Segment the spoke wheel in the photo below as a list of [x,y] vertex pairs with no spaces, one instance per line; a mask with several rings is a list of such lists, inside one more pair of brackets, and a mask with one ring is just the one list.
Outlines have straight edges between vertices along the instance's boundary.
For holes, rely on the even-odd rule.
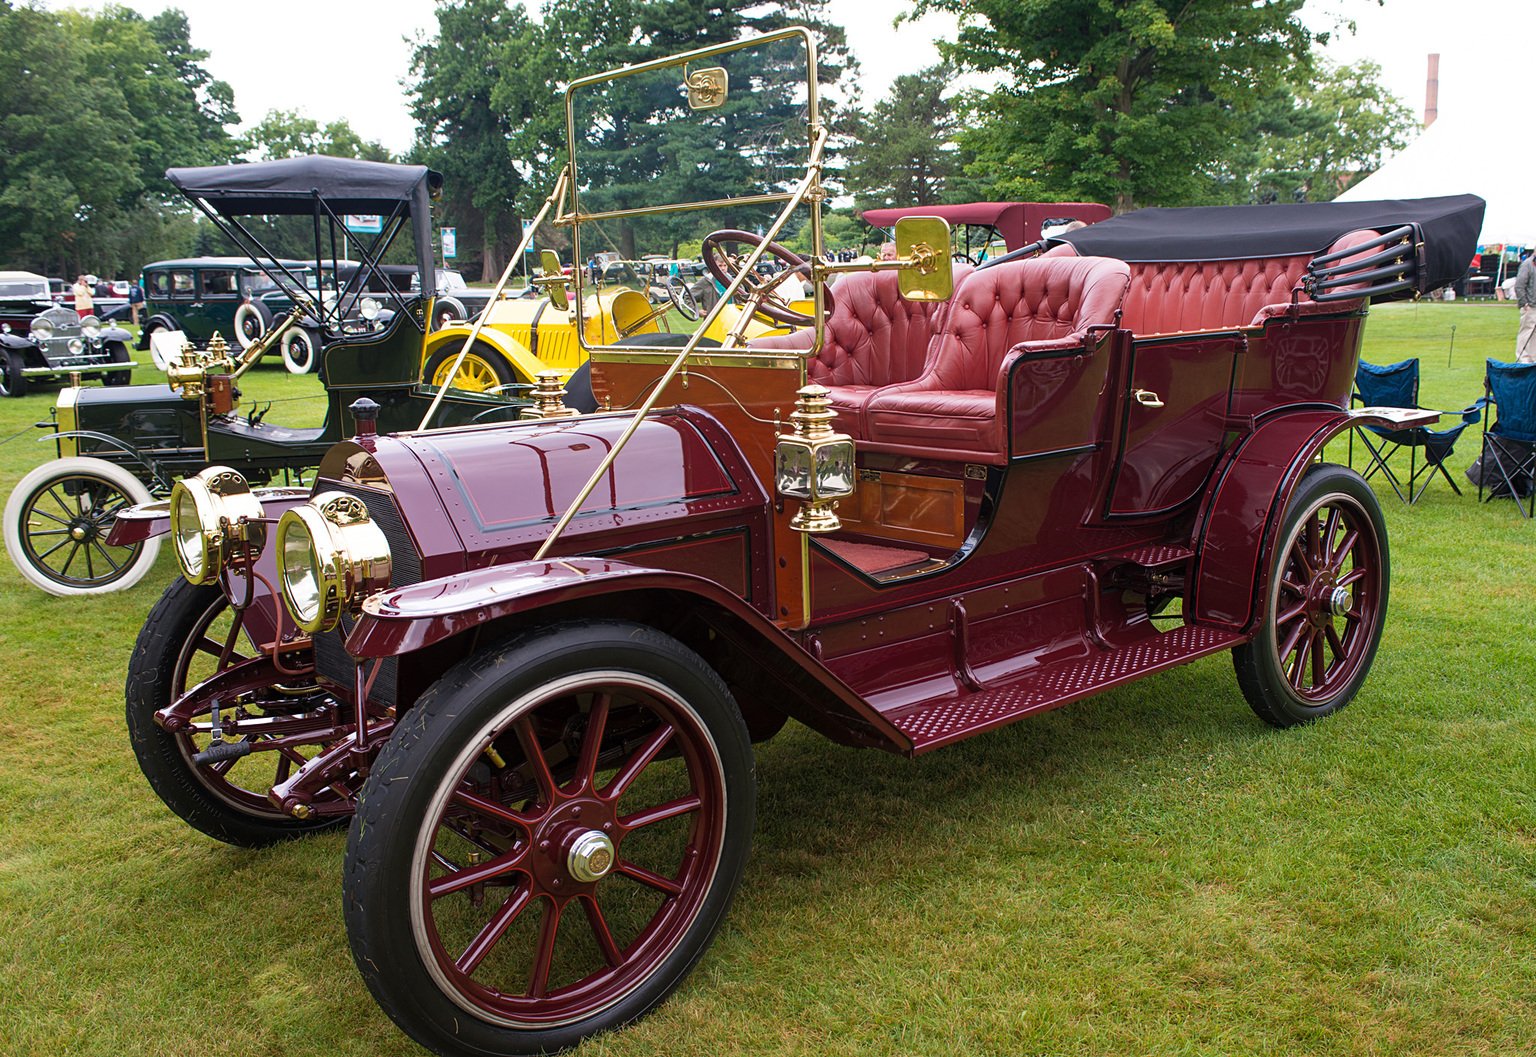
[[489,347],[477,342],[464,357],[457,371],[450,376],[450,371],[462,345],[456,342],[442,348],[430,358],[424,373],[430,385],[440,388],[449,388],[471,392],[489,392],[498,391],[512,383],[514,379],[505,359]]
[[106,541],[118,513],[128,507],[153,500],[149,490],[125,468],[98,459],[73,456],[48,463],[25,476],[12,493],[5,510],[6,544],[10,557],[27,581],[49,593],[62,596],[107,593],[125,589],[137,583],[151,569],[162,542],[157,538],[126,546],[113,546]]
[[382,752],[364,790],[348,847],[346,913],[356,962],[382,1006],[412,1037],[441,1053],[536,1053],[561,1048],[646,1013],[680,983],[718,929],[744,866],[752,821],[751,743],[727,690],[695,654],[649,628],[603,622],[556,627],[490,651],[450,672],[416,707]]
[[[307,676],[281,672],[254,648],[237,613],[217,586],[195,586],[179,578],[167,589],[144,625],[129,665],[126,689],[126,717],[132,746],[142,770],[163,802],[196,829],[232,844],[259,847],[337,823],[329,817],[301,823],[275,807],[266,795],[334,740],[335,703]],[[198,764],[193,758],[212,744],[213,701],[218,700],[222,740],[226,743],[250,742],[256,748],[247,755],[211,764]],[[155,713],[190,695],[190,705],[179,712],[188,725],[172,733],[156,723]],[[198,689],[217,674],[225,677],[221,693],[198,696]],[[306,654],[288,654],[284,665],[303,671],[310,659]],[[345,797],[329,790],[327,800],[340,804]]]
[[1311,469],[1296,490],[1276,542],[1263,624],[1256,639],[1233,653],[1243,693],[1260,716],[1275,725],[1287,726],[1321,717],[1346,705],[1363,683],[1376,652],[1384,626],[1390,577],[1387,538],[1380,508],[1373,493],[1355,473],[1339,466],[1322,466]]

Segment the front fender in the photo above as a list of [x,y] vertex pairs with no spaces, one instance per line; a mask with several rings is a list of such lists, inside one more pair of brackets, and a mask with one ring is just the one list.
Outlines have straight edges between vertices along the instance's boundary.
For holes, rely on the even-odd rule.
[[101,332],[101,338],[105,341],[116,341],[126,344],[133,336],[128,330],[116,327],[104,328]]
[[35,348],[35,343],[30,337],[11,333],[0,333],[0,347],[21,352],[26,352]]
[[1273,546],[1291,495],[1305,471],[1329,440],[1355,426],[1390,425],[1401,428],[1429,425],[1438,420],[1437,413],[1404,409],[1364,408],[1351,411],[1329,408],[1285,412],[1265,420],[1226,456],[1207,491],[1197,524],[1196,562],[1191,582],[1189,613],[1192,622],[1246,632],[1252,630],[1263,612],[1256,602],[1267,594]]
[[[117,513],[107,539],[109,546],[127,546],[170,532],[169,499],[125,508]],[[309,498],[311,489],[279,486],[252,489],[252,494],[261,502],[264,518],[272,523],[267,526],[269,543],[274,542],[276,522],[286,510],[301,504]],[[264,560],[271,555],[263,555]]]
[[[714,612],[735,653],[756,656],[765,682],[781,681],[787,692],[774,701],[779,710],[844,743],[877,746],[901,753],[912,752],[911,740],[771,622],[736,595],[708,579],[694,575],[648,568],[610,559],[577,557],[497,565],[377,594],[368,599],[346,642],[347,652],[360,659],[404,655],[497,620],[588,597],[659,591],[697,603],[701,610]],[[821,693],[805,693],[813,684]]]
[[[490,327],[483,327],[476,339],[477,343],[484,343],[493,347],[507,359],[522,381],[533,383],[539,372],[550,368],[537,358],[520,342]],[[423,363],[428,361],[443,348],[448,347],[456,352],[473,329],[468,326],[445,327],[429,336],[424,349]]]

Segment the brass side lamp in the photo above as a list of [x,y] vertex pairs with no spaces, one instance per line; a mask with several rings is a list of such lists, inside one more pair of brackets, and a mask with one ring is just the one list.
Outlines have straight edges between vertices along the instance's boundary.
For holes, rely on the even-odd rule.
[[837,413],[830,407],[829,390],[818,384],[810,384],[798,390],[795,410],[789,415],[792,431],[778,435],[775,462],[776,489],[782,497],[801,500],[802,506],[790,522],[795,531],[817,534],[837,531],[842,525],[835,511],[836,501],[853,494],[855,483],[855,444],[850,436],[833,431],[830,424]]
[[577,416],[581,412],[564,404],[563,397],[566,393],[562,380],[562,372],[555,370],[537,371],[535,388],[529,393],[533,403],[521,409],[519,417],[524,420],[563,418]]

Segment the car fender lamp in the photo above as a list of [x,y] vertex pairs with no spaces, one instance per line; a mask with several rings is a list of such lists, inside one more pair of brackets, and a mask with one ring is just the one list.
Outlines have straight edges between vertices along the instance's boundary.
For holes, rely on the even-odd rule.
[[247,558],[254,558],[264,546],[266,527],[261,521],[264,509],[241,473],[228,467],[211,466],[176,483],[170,499],[171,534],[182,575],[193,585],[206,585],[217,581],[226,565],[239,549],[247,550]]
[[836,415],[830,404],[829,389],[818,384],[810,384],[798,390],[795,409],[789,416],[791,432],[779,433],[776,448],[775,466],[776,488],[780,496],[801,501],[802,505],[790,522],[795,531],[818,534],[836,531],[842,526],[835,510],[837,500],[852,495],[855,487],[855,444],[850,436],[833,431],[831,424]]
[[356,609],[366,596],[389,586],[392,566],[389,543],[381,528],[370,517],[364,501],[341,491],[329,491],[316,494],[307,503],[287,510],[279,521],[276,540],[282,599],[289,614],[301,629],[310,634],[332,630],[339,625],[343,612]]
[[527,420],[573,417],[581,413],[577,410],[564,405],[563,398],[566,394],[562,379],[562,372],[555,370],[537,371],[535,388],[530,392],[531,404],[521,409],[519,418]]

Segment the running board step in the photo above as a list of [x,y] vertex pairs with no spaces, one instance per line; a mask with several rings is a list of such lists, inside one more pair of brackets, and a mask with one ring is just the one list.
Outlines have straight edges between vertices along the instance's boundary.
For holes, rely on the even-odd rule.
[[1193,556],[1193,551],[1186,547],[1164,544],[1154,544],[1134,548],[1121,553],[1111,554],[1098,560],[1102,566],[1131,565],[1154,571],[1164,570],[1183,565]]
[[1154,633],[1115,649],[1095,648],[1086,656],[1058,662],[1026,672],[1009,683],[896,708],[884,714],[912,742],[915,755],[1012,722],[1032,713],[1048,710],[1234,646],[1244,640],[1244,635],[1225,630],[1193,625],[1183,625],[1163,633]]

